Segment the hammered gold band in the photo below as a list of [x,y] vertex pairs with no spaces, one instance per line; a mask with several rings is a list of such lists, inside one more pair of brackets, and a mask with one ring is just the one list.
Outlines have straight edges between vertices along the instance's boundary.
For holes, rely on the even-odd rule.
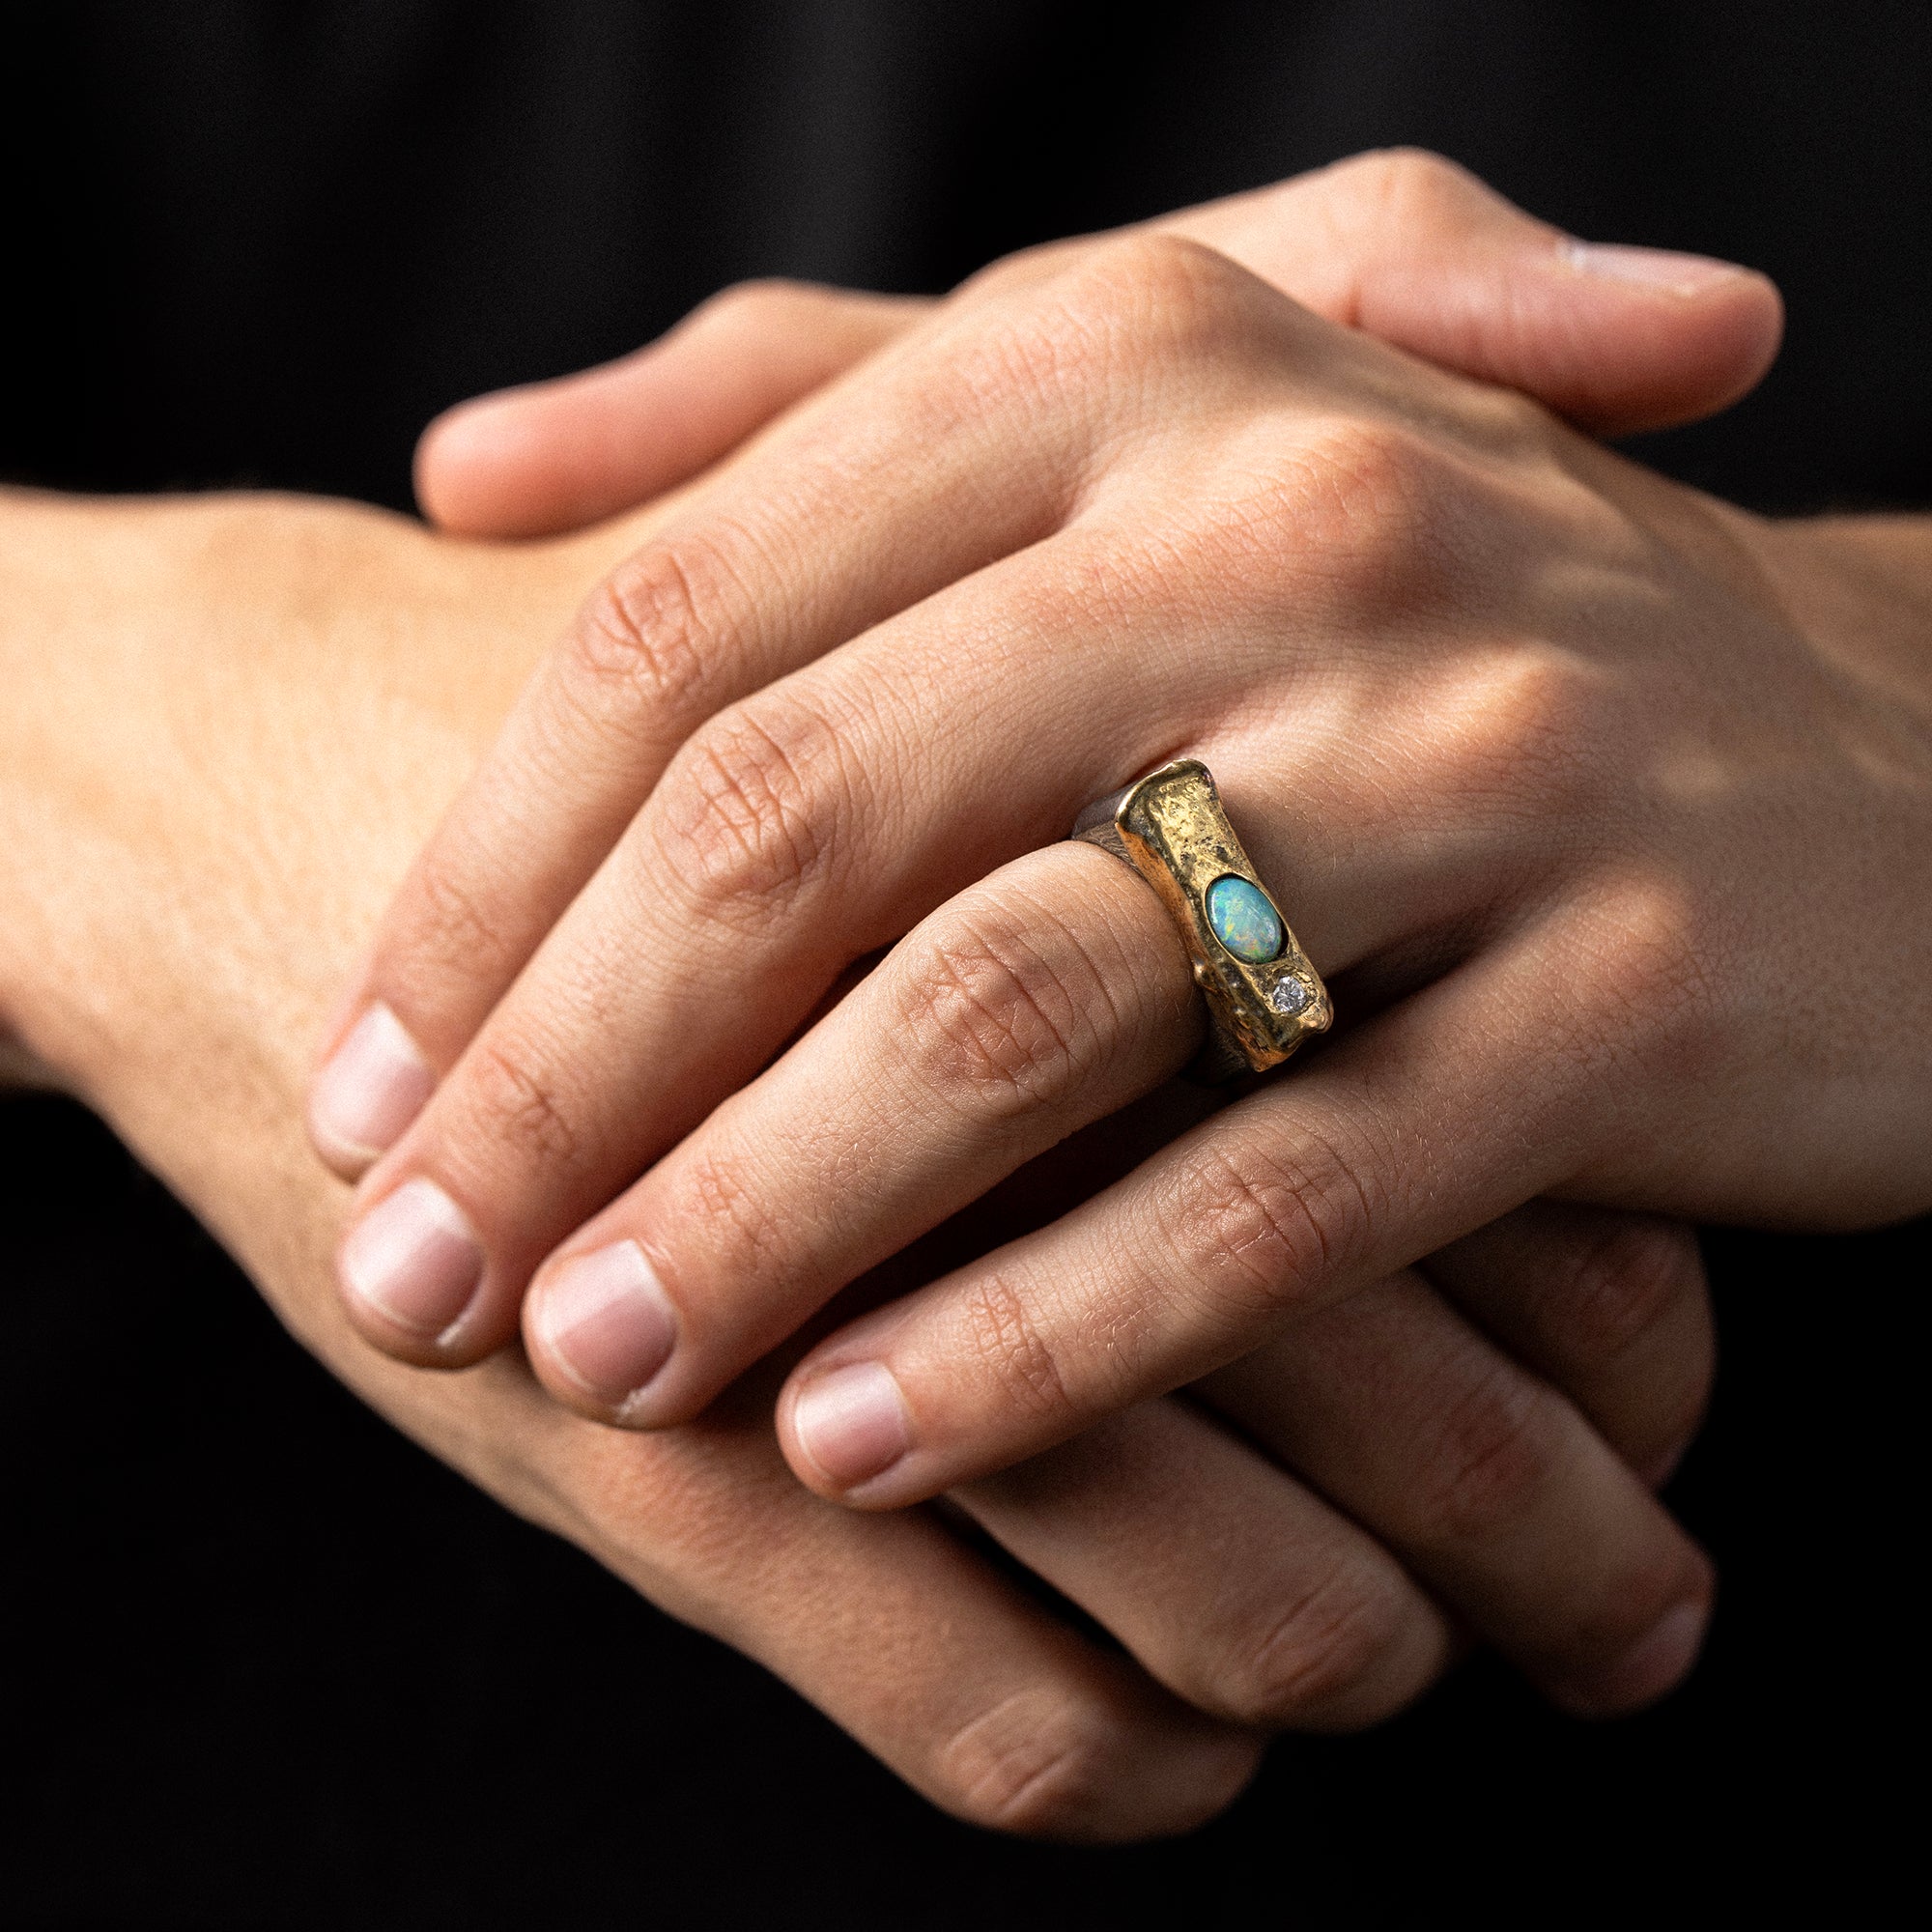
[[1333,1008],[1325,987],[1248,860],[1205,764],[1187,758],[1166,765],[1083,810],[1070,836],[1107,850],[1142,876],[1161,899],[1179,930],[1208,1011],[1208,1037],[1191,1073],[1215,1082],[1277,1065],[1332,1023]]

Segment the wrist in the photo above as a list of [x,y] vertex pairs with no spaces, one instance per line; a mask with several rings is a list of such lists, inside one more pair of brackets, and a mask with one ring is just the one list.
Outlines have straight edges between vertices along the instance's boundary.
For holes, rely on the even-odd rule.
[[[250,960],[327,985],[375,912],[567,603],[541,582],[538,555],[442,544],[408,522],[355,506],[256,495],[121,502],[13,495],[0,504],[0,1026],[15,1071],[59,1080],[111,1110],[118,1090],[224,991],[250,1017]],[[331,866],[319,816],[363,867]],[[294,919],[304,944],[276,952],[268,925]],[[391,741],[406,749],[407,773],[370,751]]]

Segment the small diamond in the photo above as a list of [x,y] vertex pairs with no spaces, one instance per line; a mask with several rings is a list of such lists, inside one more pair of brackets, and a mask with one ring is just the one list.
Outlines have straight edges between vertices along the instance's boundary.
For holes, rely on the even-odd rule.
[[1296,1015],[1306,1010],[1313,1003],[1313,995],[1310,989],[1297,980],[1290,978],[1279,981],[1269,994],[1269,1004],[1277,1012],[1289,1016]]

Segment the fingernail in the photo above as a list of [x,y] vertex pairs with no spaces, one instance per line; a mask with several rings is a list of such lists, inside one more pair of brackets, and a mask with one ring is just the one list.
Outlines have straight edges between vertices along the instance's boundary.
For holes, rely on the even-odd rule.
[[677,1335],[674,1315],[659,1279],[636,1241],[625,1240],[568,1260],[538,1284],[530,1320],[543,1346],[587,1395],[619,1410],[651,1381],[671,1354]]
[[907,1413],[896,1379],[881,1363],[865,1363],[830,1372],[808,1382],[793,1401],[791,1428],[804,1454],[838,1487],[848,1490],[886,1471],[912,1446]]
[[1577,1707],[1587,1711],[1620,1713],[1637,1710],[1662,1696],[1689,1671],[1702,1645],[1709,1616],[1708,1605],[1693,1602],[1682,1605],[1667,1613],[1618,1659],[1577,1687]]
[[310,1101],[310,1126],[316,1139],[330,1154],[349,1161],[372,1159],[391,1146],[425,1104],[435,1084],[432,1069],[404,1027],[385,1003],[371,1005],[336,1048],[316,1076]]
[[1737,265],[1698,255],[1638,246],[1590,243],[1567,238],[1559,245],[1560,256],[1576,270],[1690,298],[1700,296],[1724,281],[1749,273]]
[[349,1232],[340,1253],[339,1271],[346,1292],[401,1328],[427,1338],[442,1334],[464,1313],[481,1281],[484,1254],[463,1210],[433,1181],[419,1178],[404,1183],[367,1211]]

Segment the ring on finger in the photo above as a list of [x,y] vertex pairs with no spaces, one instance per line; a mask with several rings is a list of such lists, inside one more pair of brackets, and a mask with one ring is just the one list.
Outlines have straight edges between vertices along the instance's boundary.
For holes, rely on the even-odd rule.
[[1327,990],[1254,869],[1227,815],[1211,774],[1196,759],[1169,763],[1082,810],[1070,837],[1109,851],[1151,885],[1178,926],[1208,1011],[1208,1038],[1190,1071],[1196,1078],[1216,1083],[1284,1063],[1308,1037],[1328,1030],[1334,1013]]

